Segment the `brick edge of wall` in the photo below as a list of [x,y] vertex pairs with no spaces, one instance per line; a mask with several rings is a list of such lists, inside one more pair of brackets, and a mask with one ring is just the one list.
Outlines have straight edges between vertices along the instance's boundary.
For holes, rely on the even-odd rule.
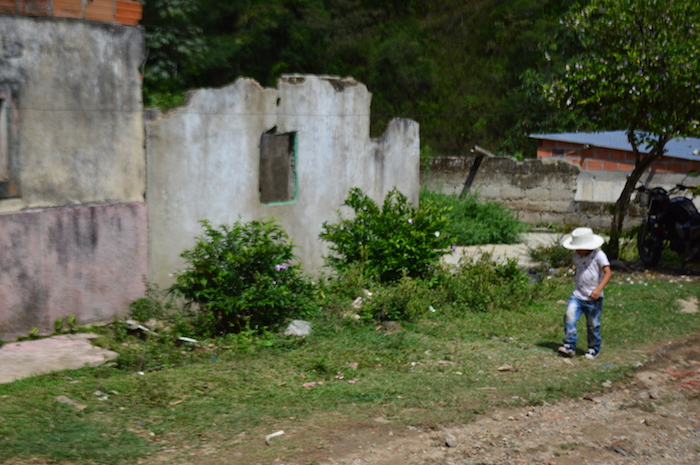
[[28,16],[43,16],[78,19],[127,25],[137,25],[142,18],[143,6],[138,0],[95,0],[89,3],[84,0],[0,0],[0,14],[16,14]]

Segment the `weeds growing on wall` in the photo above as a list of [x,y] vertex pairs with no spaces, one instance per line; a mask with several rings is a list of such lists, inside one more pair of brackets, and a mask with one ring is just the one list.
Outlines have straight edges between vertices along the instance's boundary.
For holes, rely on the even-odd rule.
[[326,257],[326,263],[336,271],[342,274],[351,267],[360,267],[364,276],[384,283],[397,281],[404,276],[418,278],[428,275],[441,256],[449,252],[452,241],[448,231],[447,206],[440,206],[429,200],[422,202],[419,209],[414,208],[405,196],[395,188],[388,193],[381,208],[359,188],[353,188],[343,205],[353,208],[354,216],[348,220],[339,214],[338,222],[334,223],[324,222],[320,238],[330,243],[331,254]]
[[183,298],[196,315],[194,327],[198,333],[207,335],[237,333],[247,328],[258,329],[279,327],[288,319],[308,316],[316,310],[314,287],[309,278],[304,275],[293,251],[293,246],[283,228],[272,220],[245,222],[239,221],[230,226],[226,225],[215,228],[207,221],[201,221],[205,230],[204,235],[197,238],[195,247],[182,253],[182,257],[186,259],[186,268],[176,275],[176,283],[169,289],[176,295]]
[[517,242],[519,234],[525,231],[525,225],[518,220],[514,212],[497,203],[480,200],[475,192],[463,198],[423,189],[420,194],[421,207],[424,203],[430,203],[446,210],[449,221],[447,228],[447,232],[453,239],[454,244],[462,246],[489,244],[512,244]]

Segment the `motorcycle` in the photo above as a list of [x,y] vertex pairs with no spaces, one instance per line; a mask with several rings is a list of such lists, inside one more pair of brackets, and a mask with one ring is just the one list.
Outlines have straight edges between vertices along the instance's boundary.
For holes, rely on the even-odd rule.
[[[685,180],[668,191],[661,187],[649,188],[643,185],[637,188],[640,204],[648,208],[647,219],[642,224],[637,237],[637,247],[641,261],[646,266],[652,267],[659,263],[663,249],[668,247],[679,255],[685,264],[700,256],[700,214],[690,198],[682,196],[672,196],[692,188],[683,184]],[[697,176],[696,172],[688,174]]]

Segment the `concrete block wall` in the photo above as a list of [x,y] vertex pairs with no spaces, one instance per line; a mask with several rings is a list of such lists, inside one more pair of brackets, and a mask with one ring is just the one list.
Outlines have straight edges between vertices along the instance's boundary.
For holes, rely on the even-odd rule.
[[[520,161],[507,157],[492,157],[484,159],[473,182],[471,192],[477,192],[480,198],[502,203],[516,212],[521,221],[533,225],[545,225],[550,224],[580,226],[587,226],[598,229],[609,229],[612,218],[610,207],[617,201],[626,180],[626,173],[582,170],[578,165],[562,159],[531,159]],[[432,161],[429,169],[422,172],[421,184],[437,191],[457,195],[461,193],[475,157],[436,157]],[[650,173],[641,180],[648,185],[670,188],[683,179],[684,175]],[[631,203],[626,227],[631,227],[639,223],[646,212],[636,204]]]

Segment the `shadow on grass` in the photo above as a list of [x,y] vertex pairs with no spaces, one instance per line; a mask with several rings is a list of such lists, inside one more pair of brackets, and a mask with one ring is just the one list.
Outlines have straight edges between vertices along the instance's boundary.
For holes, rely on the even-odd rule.
[[555,354],[557,353],[557,349],[561,346],[561,342],[541,342],[534,345],[541,348],[550,350]]

